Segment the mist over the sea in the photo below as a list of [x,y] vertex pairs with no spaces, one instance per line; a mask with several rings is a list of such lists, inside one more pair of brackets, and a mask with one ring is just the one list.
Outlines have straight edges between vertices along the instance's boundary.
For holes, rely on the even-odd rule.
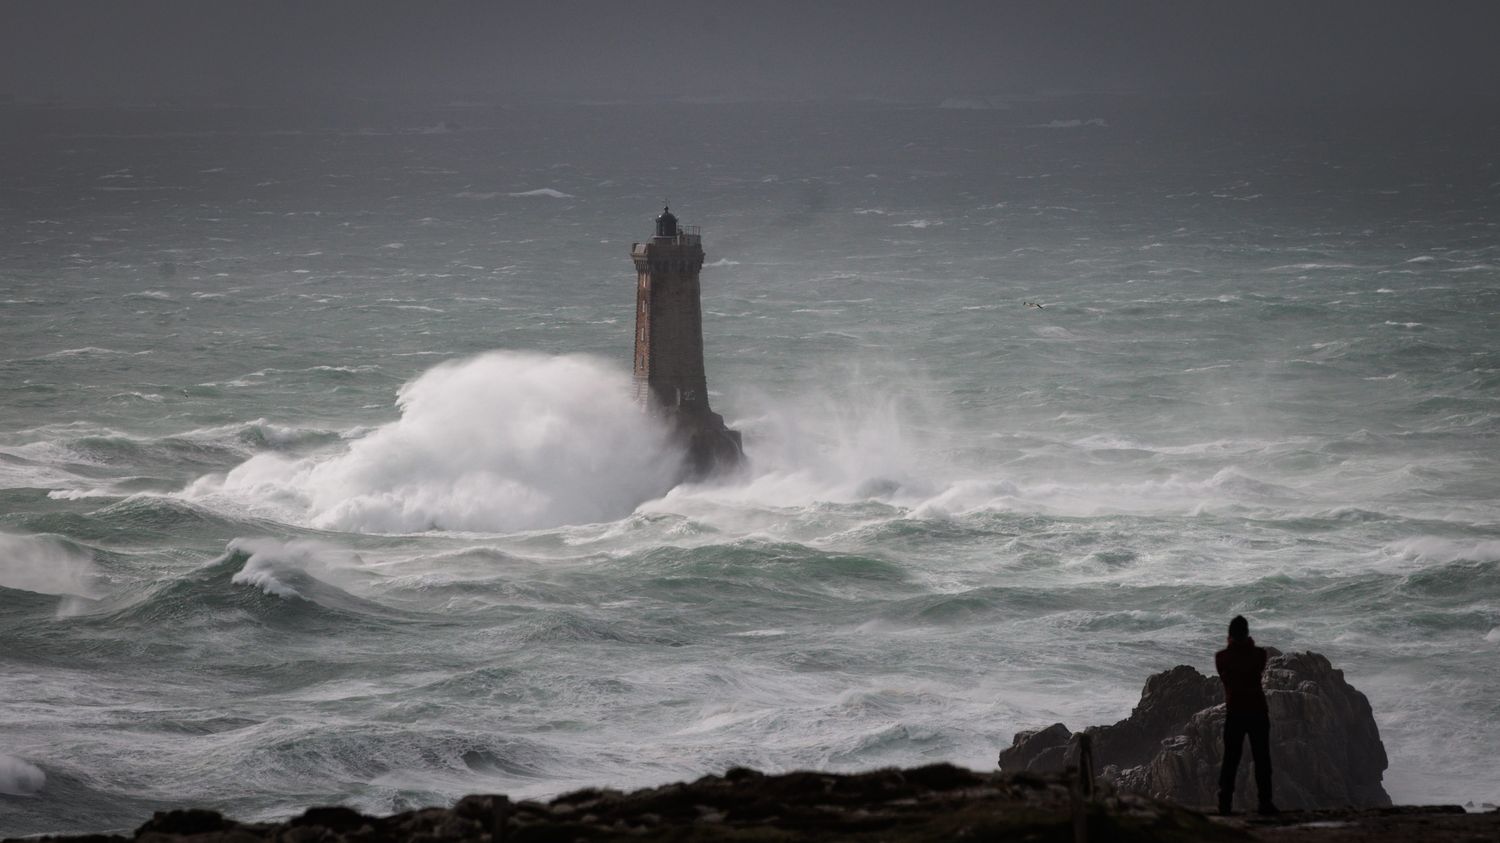
[[[1491,112],[1417,108],[1280,113],[1135,97],[953,97],[898,102],[455,104],[443,107],[52,109],[3,104],[11,182],[0,223],[0,834],[131,828],[157,808],[205,804],[244,818],[283,816],[320,802],[385,812],[483,791],[535,797],[594,783],[629,788],[742,766],[850,770],[943,760],[987,769],[1017,729],[1122,719],[1148,674],[1185,662],[1207,670],[1229,616],[1246,613],[1260,644],[1324,652],[1370,699],[1392,762],[1385,783],[1396,802],[1500,802],[1500,456],[1500,127]],[[664,202],[704,232],[704,337],[713,407],[745,435],[748,475],[722,484],[670,488],[675,459],[629,398],[635,276],[628,255]]]

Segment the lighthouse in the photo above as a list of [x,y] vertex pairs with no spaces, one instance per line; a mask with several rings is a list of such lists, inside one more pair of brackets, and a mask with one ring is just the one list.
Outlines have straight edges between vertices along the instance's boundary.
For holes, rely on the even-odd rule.
[[684,451],[687,478],[700,479],[741,466],[744,461],[740,433],[726,428],[722,416],[710,410],[704,364],[700,288],[700,273],[704,259],[700,231],[696,226],[681,226],[667,207],[656,219],[655,234],[649,241],[634,243],[631,251],[637,277],[633,374],[637,400],[645,407],[665,417]]

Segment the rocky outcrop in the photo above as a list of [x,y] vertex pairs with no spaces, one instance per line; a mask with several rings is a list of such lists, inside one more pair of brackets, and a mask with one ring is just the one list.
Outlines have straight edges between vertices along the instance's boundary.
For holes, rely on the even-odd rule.
[[1103,794],[1088,804],[1079,800],[1060,776],[986,774],[942,764],[918,768],[853,774],[801,772],[770,776],[746,769],[628,793],[590,788],[546,802],[511,802],[505,796],[467,795],[449,808],[428,808],[379,818],[342,807],[314,808],[283,823],[241,823],[204,809],[159,812],[129,837],[49,838],[87,843],[378,843],[574,843],[578,841],[671,841],[675,843],[764,843],[768,841],[864,841],[885,843],[1020,840],[1074,840],[1075,821],[1086,826],[1088,839],[1215,843],[1247,840],[1243,831],[1218,824],[1182,808],[1133,794]]
[[[1270,714],[1275,800],[1285,809],[1390,806],[1390,800],[1381,783],[1388,761],[1367,697],[1352,687],[1324,656],[1312,652],[1284,654],[1267,647],[1272,655],[1263,678]],[[1188,666],[1179,666],[1148,678],[1140,701],[1129,717],[1113,725],[1090,727],[1094,763],[1102,778],[1122,789],[1197,807],[1215,804],[1224,717],[1220,681]],[[1007,771],[1049,772],[1062,769],[1075,757],[1078,738],[1061,723],[1043,729],[1015,734],[1012,746],[999,754],[1000,769]],[[1256,804],[1247,745],[1236,790],[1236,806]]]
[[850,774],[803,772],[767,776],[747,769],[628,793],[604,789],[582,790],[545,802],[513,802],[500,795],[468,795],[449,807],[423,808],[380,818],[343,807],[317,807],[283,822],[238,822],[212,810],[192,809],[159,812],[129,835],[26,838],[25,843],[433,843],[577,843],[591,841],[670,841],[674,843],[849,843],[954,843],[966,841],[1075,841],[1082,824],[1085,840],[1178,843],[1408,843],[1500,840],[1500,810],[1468,814],[1459,806],[1352,809],[1211,818],[1141,795],[1100,788],[1091,800],[1083,800],[1064,775],[987,774],[937,764],[929,767]]
[[675,417],[676,437],[685,455],[682,480],[697,482],[729,476],[744,469],[746,461],[740,432],[727,428],[720,413],[708,412],[697,415],[682,413]]

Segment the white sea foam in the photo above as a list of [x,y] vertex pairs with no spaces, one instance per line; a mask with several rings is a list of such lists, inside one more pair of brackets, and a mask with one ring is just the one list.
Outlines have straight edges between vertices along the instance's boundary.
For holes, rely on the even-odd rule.
[[1088,126],[1107,127],[1108,123],[1102,118],[1085,119],[1055,119],[1045,123],[1028,125],[1028,128],[1061,129],[1078,128]]
[[276,570],[272,562],[263,556],[255,555],[246,561],[245,566],[231,578],[231,583],[256,587],[268,594],[286,599],[301,599],[302,595],[289,585],[276,578]]
[[92,597],[97,594],[95,569],[91,556],[47,536],[17,535],[0,533],[0,586],[45,594],[68,595]]
[[1305,262],[1299,263],[1279,265],[1268,268],[1266,272],[1289,271],[1311,271],[1337,269],[1351,269],[1360,268],[1356,265],[1349,263],[1325,262]]
[[222,476],[209,476],[191,484],[184,494],[195,499],[226,498],[251,507],[267,508],[322,528],[377,532],[408,532],[430,530],[511,531],[619,518],[669,487],[676,470],[666,448],[666,431],[635,407],[627,376],[590,357],[498,352],[436,366],[399,390],[400,418],[351,443],[342,454],[294,459],[270,453],[256,456]]
[[1387,552],[1403,558],[1427,562],[1448,563],[1457,561],[1500,562],[1500,540],[1460,541],[1431,536],[1421,536],[1395,542],[1384,546]]
[[978,97],[950,97],[945,99],[937,106],[942,109],[961,110],[1005,110],[1010,108],[1009,103],[1000,98]]
[[236,538],[228,545],[228,552],[247,553],[248,557],[240,570],[231,577],[231,584],[256,587],[268,594],[286,599],[313,599],[298,590],[294,582],[301,575],[308,575],[323,579],[333,579],[340,568],[348,569],[359,564],[359,558],[352,553],[321,543],[308,540],[281,541],[267,538]]
[[83,500],[92,498],[121,497],[119,491],[106,487],[94,487],[90,488],[64,489],[48,491],[47,498],[54,500]]
[[45,785],[46,777],[42,770],[34,765],[16,757],[0,754],[0,794],[19,796],[31,796],[42,790]]
[[508,195],[514,197],[540,197],[561,199],[570,198],[576,198],[575,196],[552,188],[543,188],[533,190],[508,193]]
[[43,355],[40,359],[59,359],[84,356],[99,356],[122,355],[128,353],[107,348],[91,346],[76,348],[66,349]]

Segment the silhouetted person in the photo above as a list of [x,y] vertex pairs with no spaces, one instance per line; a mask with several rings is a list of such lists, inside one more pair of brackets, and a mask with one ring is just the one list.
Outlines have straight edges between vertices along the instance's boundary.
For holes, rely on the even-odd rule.
[[1224,727],[1224,753],[1219,782],[1218,807],[1221,814],[1231,813],[1238,766],[1241,759],[1244,739],[1248,736],[1254,765],[1259,813],[1276,813],[1277,809],[1272,800],[1272,772],[1269,749],[1269,714],[1260,679],[1268,661],[1266,649],[1256,646],[1249,634],[1248,623],[1243,616],[1235,616],[1229,624],[1227,648],[1216,653],[1216,667],[1225,689],[1226,717]]

